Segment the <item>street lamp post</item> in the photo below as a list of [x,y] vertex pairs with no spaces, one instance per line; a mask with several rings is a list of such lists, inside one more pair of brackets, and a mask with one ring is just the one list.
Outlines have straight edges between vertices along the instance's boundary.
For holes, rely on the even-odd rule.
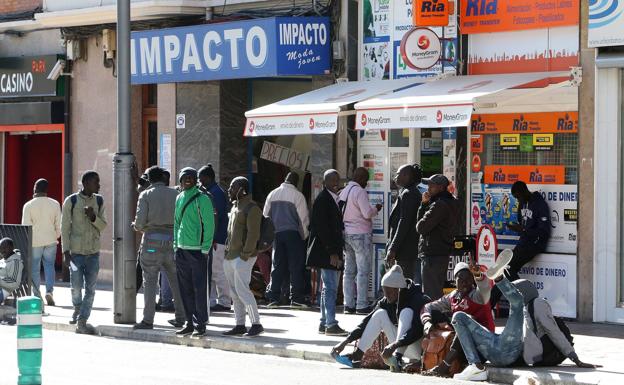
[[131,106],[130,92],[130,0],[117,0],[117,151],[113,158],[113,203],[114,213],[113,222],[114,252],[113,268],[114,310],[114,323],[136,323],[136,263],[135,234],[130,225],[132,220],[134,191],[134,185],[131,174],[131,170],[135,159],[131,151],[130,113]]

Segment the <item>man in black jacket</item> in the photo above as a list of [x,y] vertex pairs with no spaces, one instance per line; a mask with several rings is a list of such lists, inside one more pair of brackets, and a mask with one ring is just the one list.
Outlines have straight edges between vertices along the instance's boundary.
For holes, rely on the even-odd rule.
[[392,209],[389,221],[389,228],[386,261],[389,266],[393,265],[395,262],[400,265],[408,278],[412,279],[417,283],[421,283],[421,273],[420,262],[418,255],[419,236],[415,228],[418,210],[421,202],[421,195],[417,187],[417,183],[422,177],[420,166],[416,165],[404,165],[399,168],[395,177],[397,186],[401,187],[401,191]]
[[309,242],[307,252],[307,266],[320,270],[323,286],[320,303],[321,317],[319,329],[319,333],[335,336],[342,336],[348,333],[338,325],[335,314],[337,291],[340,276],[339,272],[343,266],[343,231],[344,227],[341,212],[337,205],[338,194],[338,188],[340,177],[336,170],[331,169],[324,172],[324,188],[314,201],[311,214]]
[[[384,349],[382,355],[384,361],[392,371],[401,371],[403,366],[403,356],[414,361],[420,361],[422,353],[421,342],[423,335],[423,327],[419,315],[422,308],[430,299],[423,295],[420,285],[404,277],[400,265],[394,265],[384,276],[381,283],[384,294],[383,298],[378,301],[374,309],[348,336],[345,340],[332,349],[331,354],[339,363],[352,367],[359,367],[365,351],[369,349],[382,330],[390,343]],[[359,339],[358,346],[352,353],[345,355],[340,355],[347,345]]]
[[[513,257],[505,274],[509,281],[514,281],[520,278],[518,274],[524,265],[532,260],[536,255],[544,252],[551,234],[551,223],[550,210],[542,195],[538,192],[530,192],[525,182],[521,181],[517,181],[512,185],[511,192],[514,197],[518,202],[518,217],[521,223],[506,223],[508,228],[521,234],[519,240],[513,251]],[[502,295],[500,290],[495,287],[492,292],[491,299],[491,305],[494,308]]]
[[420,234],[419,249],[419,257],[421,261],[423,291],[434,301],[442,297],[448,269],[449,257],[453,250],[453,238],[456,232],[458,216],[458,202],[447,190],[450,181],[442,174],[436,174],[428,178],[422,179],[423,183],[428,184],[428,191],[423,194],[422,203],[418,212],[418,221],[416,225],[416,231]]

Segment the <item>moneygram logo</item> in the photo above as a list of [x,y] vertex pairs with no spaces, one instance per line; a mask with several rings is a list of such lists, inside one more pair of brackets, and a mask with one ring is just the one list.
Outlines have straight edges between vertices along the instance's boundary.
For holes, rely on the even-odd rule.
[[437,112],[436,119],[437,123],[441,123],[443,119],[443,115],[441,110],[438,110]]
[[366,114],[362,114],[361,119],[361,124],[364,128],[366,126],[367,122],[367,118]]
[[483,242],[483,248],[486,252],[489,251],[490,247],[490,238],[487,234]]
[[421,35],[418,40],[417,44],[420,49],[424,50],[428,49],[430,45],[430,41],[427,36],[423,35]]
[[310,118],[309,123],[309,129],[312,130],[313,130],[315,126],[315,122],[313,118]]
[[255,125],[254,121],[251,121],[249,124],[249,133],[252,133],[255,129]]

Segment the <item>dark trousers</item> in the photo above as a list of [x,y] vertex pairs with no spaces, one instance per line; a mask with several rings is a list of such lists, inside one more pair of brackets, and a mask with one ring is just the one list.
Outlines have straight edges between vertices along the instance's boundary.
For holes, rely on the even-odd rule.
[[281,289],[284,280],[290,275],[290,297],[291,301],[300,303],[304,302],[305,245],[298,231],[283,231],[275,234],[273,253],[273,264],[271,274],[271,284],[268,296],[271,301],[279,301],[281,296]]
[[194,322],[199,326],[203,326],[208,320],[207,297],[208,261],[209,257],[205,255],[199,250],[190,250],[178,249],[176,252],[176,265],[178,281],[182,298],[183,305],[187,322]]
[[422,284],[421,269],[421,259],[417,257],[411,257],[413,258],[398,260],[397,258],[396,264],[402,267],[403,273],[405,278],[412,279],[415,283]]
[[422,285],[423,293],[430,297],[433,302],[443,296],[444,285],[446,281],[449,262],[449,256],[426,256],[421,258],[421,265]]
[[[505,272],[505,276],[511,283],[519,278],[519,273],[524,265],[532,260],[536,255],[541,253],[544,251],[544,247],[529,247],[522,245],[517,245],[513,250],[513,256],[508,268]],[[495,308],[502,296],[500,289],[496,285],[492,288],[490,302],[492,308]]]

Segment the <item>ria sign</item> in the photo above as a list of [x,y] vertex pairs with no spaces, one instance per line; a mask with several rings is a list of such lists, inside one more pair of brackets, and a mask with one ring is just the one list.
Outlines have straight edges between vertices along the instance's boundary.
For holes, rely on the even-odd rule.
[[403,36],[400,46],[400,52],[405,63],[412,69],[424,70],[433,67],[437,62],[441,60],[442,52],[442,44],[439,37],[431,29],[425,28],[414,28]]

